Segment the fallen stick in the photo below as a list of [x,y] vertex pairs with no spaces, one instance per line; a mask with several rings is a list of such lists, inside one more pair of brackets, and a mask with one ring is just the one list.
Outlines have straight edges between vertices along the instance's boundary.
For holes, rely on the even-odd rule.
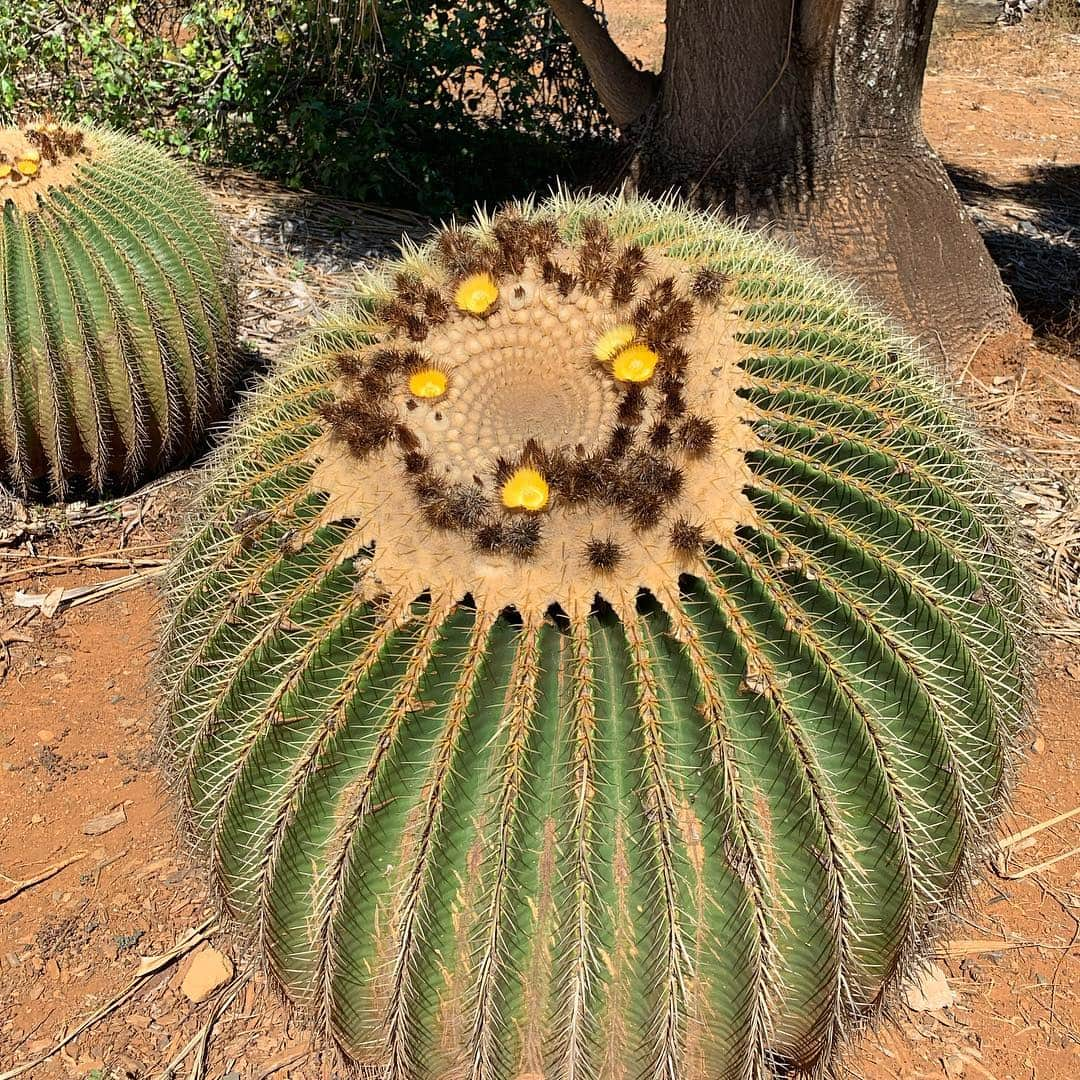
[[32,878],[21,881],[0,874],[5,881],[14,882],[7,892],[0,893],[0,903],[6,902],[21,894],[25,890],[50,879],[67,867],[87,856],[87,851],[82,851],[48,868]]
[[1050,867],[1072,856],[1080,854],[1080,845],[1035,865],[1026,868],[1015,874],[1005,873],[999,875],[1007,880],[1020,880]]
[[1050,950],[1068,951],[1072,946],[1057,943],[1034,941],[1018,941],[983,939],[960,939],[944,943],[935,951],[934,956],[946,959],[959,959],[970,956],[1035,948]]
[[205,1024],[181,1049],[158,1076],[156,1080],[171,1080],[176,1075],[184,1061],[192,1052],[197,1050],[192,1066],[189,1080],[196,1080],[205,1072],[206,1056],[209,1046],[209,1038],[213,1027],[224,1011],[236,998],[241,990],[245,987],[251,976],[250,968],[239,975],[217,995]]
[[1055,825],[1072,818],[1080,814],[1080,805],[1044,821],[1040,822],[1021,831],[1013,834],[999,841],[998,847],[1001,851],[1005,851],[1027,838]]
[[34,558],[46,560],[40,565],[18,567],[0,574],[0,582],[33,576],[55,571],[58,572],[67,567],[76,566],[103,569],[132,569],[143,568],[155,569],[167,565],[167,561],[159,558],[136,556],[129,559],[116,556],[90,556],[76,558],[60,557],[48,558],[44,556],[26,556],[27,561]]
[[47,618],[51,618],[62,608],[72,608],[88,603],[96,602],[114,593],[136,588],[152,581],[164,573],[164,565],[140,573],[134,573],[92,585],[56,589],[46,594],[16,591],[11,599],[15,607],[37,609]]
[[247,970],[234,980],[233,985],[219,994],[204,1025],[189,1075],[189,1080],[202,1080],[205,1074],[211,1035],[214,1027],[224,1012],[236,999],[251,977],[251,971]]

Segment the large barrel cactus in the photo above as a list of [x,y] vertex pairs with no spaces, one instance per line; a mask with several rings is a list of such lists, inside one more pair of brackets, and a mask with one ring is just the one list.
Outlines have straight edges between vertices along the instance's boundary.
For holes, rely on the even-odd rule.
[[560,198],[443,232],[363,282],[353,302],[256,393],[220,458],[175,563],[161,665],[167,699],[166,742],[193,835],[205,846],[228,910],[250,931],[271,975],[346,1057],[390,1080],[433,1078],[753,1078],[821,1075],[843,1035],[876,1013],[954,913],[1000,809],[1025,695],[1015,637],[1023,601],[1007,556],[1008,525],[981,459],[931,374],[837,285],[762,239],[666,204]]
[[162,153],[130,138],[96,128],[67,128],[50,121],[20,129],[0,129],[0,481],[24,494],[45,491],[59,497],[80,489],[94,492],[129,485],[167,467],[191,449],[209,421],[220,415],[231,386],[234,294],[226,231],[192,177]]

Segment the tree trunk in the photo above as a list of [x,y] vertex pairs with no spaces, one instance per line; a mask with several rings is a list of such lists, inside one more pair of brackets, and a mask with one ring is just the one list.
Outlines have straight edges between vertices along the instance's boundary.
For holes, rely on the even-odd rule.
[[[939,160],[922,135],[920,116],[921,91],[935,0],[668,0],[666,53],[650,107],[622,127],[635,149],[633,175],[641,191],[656,193],[677,190],[696,203],[718,206],[754,225],[766,225],[861,286],[865,293],[931,346],[951,354],[1009,322],[1010,306],[1000,277]],[[552,7],[576,41],[595,80],[612,66],[567,24],[568,8],[581,12],[581,0],[552,0]]]

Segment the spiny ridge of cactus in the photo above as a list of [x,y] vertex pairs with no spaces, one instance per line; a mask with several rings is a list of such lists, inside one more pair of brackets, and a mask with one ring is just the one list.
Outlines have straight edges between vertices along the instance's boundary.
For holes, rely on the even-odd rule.
[[160,151],[128,137],[94,127],[65,127],[51,120],[22,129],[0,128],[0,480],[25,495],[45,491],[62,498],[77,488],[97,492],[135,483],[165,469],[193,447],[209,422],[221,415],[232,388],[235,291],[226,230],[192,177]]
[[445,231],[364,281],[348,310],[316,327],[307,344],[257,392],[219,458],[173,568],[160,666],[166,695],[165,740],[193,835],[204,845],[228,910],[248,928],[273,978],[343,1055],[390,1080],[455,1077],[752,1078],[822,1075],[844,1035],[875,1015],[954,913],[1002,805],[1026,693],[1015,633],[1023,618],[1021,589],[1009,559],[1009,526],[986,466],[931,373],[840,287],[766,241],[668,203],[559,197]]

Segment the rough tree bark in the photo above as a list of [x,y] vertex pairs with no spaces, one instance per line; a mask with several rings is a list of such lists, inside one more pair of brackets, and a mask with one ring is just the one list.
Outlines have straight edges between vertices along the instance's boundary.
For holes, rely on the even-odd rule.
[[941,162],[923,137],[920,116],[921,93],[935,0],[667,0],[667,37],[662,70],[657,77],[635,70],[582,0],[549,0],[550,6],[579,49],[603,103],[634,149],[633,175],[640,190],[655,193],[676,189],[698,203],[713,205],[789,236],[801,249],[858,282],[869,297],[886,307],[908,330],[950,355],[1008,323],[1011,312],[1008,295],[979,235],[965,212]]

